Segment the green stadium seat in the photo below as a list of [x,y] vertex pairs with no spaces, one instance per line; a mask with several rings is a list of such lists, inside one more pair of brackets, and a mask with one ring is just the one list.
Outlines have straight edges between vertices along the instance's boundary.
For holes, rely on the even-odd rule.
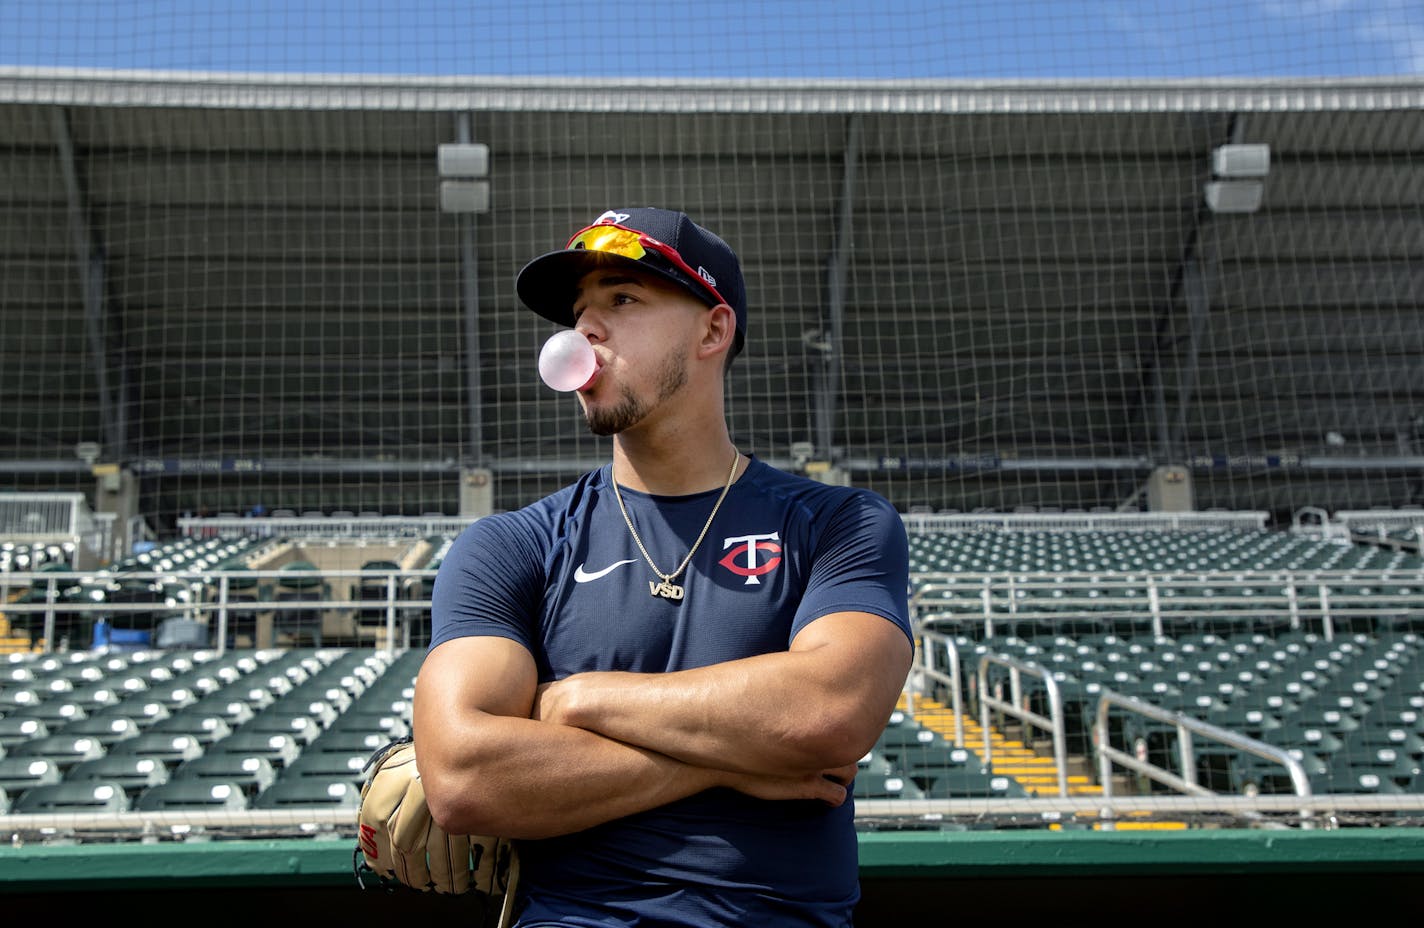
[[14,798],[32,787],[60,783],[63,778],[64,768],[47,758],[39,756],[10,756],[0,757],[0,788]]
[[142,735],[116,743],[110,753],[129,755],[136,755],[161,761],[171,770],[183,762],[202,755],[204,751],[204,744],[194,734],[181,732],[174,733],[146,731]]
[[1012,776],[995,773],[982,768],[963,767],[942,770],[929,777],[924,793],[927,798],[1023,798],[1030,795],[1020,782]]
[[368,756],[392,740],[383,733],[353,730],[328,729],[311,742],[303,752],[331,752],[343,754],[357,752],[363,752]]
[[126,718],[133,722],[142,731],[146,731],[158,722],[169,717],[172,713],[165,704],[159,701],[147,698],[147,694],[140,694],[139,696],[128,698],[118,705],[94,714],[99,718]]
[[264,757],[280,772],[297,759],[302,752],[302,746],[289,734],[281,732],[267,732],[238,730],[231,735],[214,743],[207,753],[234,754]]
[[163,811],[186,810],[198,811],[245,810],[250,807],[250,796],[241,783],[224,781],[208,778],[192,778],[188,779],[173,779],[150,788],[139,795],[134,803],[134,809],[141,811]]
[[958,748],[948,744],[912,749],[899,756],[895,762],[895,768],[905,774],[929,795],[935,792],[935,783],[942,778],[963,778],[977,776],[989,777],[989,771],[978,754],[966,748]]
[[[351,599],[359,603],[356,613],[357,623],[364,626],[384,626],[387,618],[387,599],[390,594],[387,577],[361,577],[351,586]],[[397,604],[403,597],[403,591],[400,586],[400,565],[392,560],[377,559],[364,562],[360,569],[364,571],[386,570],[396,574],[393,595]]]
[[853,796],[858,799],[924,799],[924,792],[907,776],[898,772],[880,773],[869,771],[857,772],[853,785]]
[[386,711],[367,712],[359,704],[340,716],[333,722],[328,731],[338,730],[348,732],[352,731],[383,734],[389,740],[404,737],[411,732],[411,721],[409,713],[398,713]]
[[211,713],[197,712],[190,709],[175,713],[149,727],[146,732],[153,734],[186,735],[196,739],[203,748],[231,734],[234,729],[223,715]]
[[1332,769],[1332,778],[1354,777],[1363,772],[1372,772],[1401,784],[1407,783],[1421,771],[1421,762],[1418,758],[1393,747],[1348,743],[1345,747],[1330,758]]
[[364,781],[366,776],[365,766],[370,756],[370,752],[309,751],[302,753],[283,774],[284,778],[313,776],[325,778],[345,777],[359,787]]
[[12,805],[12,812],[20,814],[73,813],[105,813],[130,811],[131,802],[123,784],[118,782],[98,781],[58,782],[57,783],[32,787],[24,792]]
[[9,758],[43,758],[56,765],[63,772],[80,762],[105,756],[107,750],[96,738],[80,735],[69,735],[61,732],[13,745],[8,750]]
[[259,713],[241,726],[243,732],[280,733],[290,735],[303,749],[326,730],[319,718],[300,708],[287,708],[283,701]]
[[168,767],[159,759],[136,755],[111,755],[77,763],[64,776],[64,782],[103,781],[121,784],[131,800],[145,789],[169,781]]
[[222,719],[230,729],[235,730],[254,717],[256,713],[250,703],[241,695],[236,696],[230,695],[228,690],[223,690],[202,699],[186,710],[187,715],[208,716]]
[[57,730],[76,720],[87,718],[89,714],[81,704],[64,698],[55,698],[44,700],[31,706],[19,708],[26,717],[42,720],[51,728]]
[[227,783],[235,783],[241,786],[250,799],[273,784],[279,775],[278,770],[267,757],[255,754],[212,752],[182,763],[172,773],[171,780],[198,780]]
[[27,715],[16,714],[0,716],[0,758],[3,758],[8,749],[15,744],[47,736],[53,732],[44,720],[31,717]]
[[[1329,792],[1351,794],[1404,794],[1409,791],[1395,776],[1391,776],[1388,768],[1347,766],[1333,772],[1329,782]],[[1407,782],[1412,779],[1411,775],[1405,778]]]
[[[277,603],[318,602],[331,599],[331,588],[314,563],[304,560],[295,560],[280,567],[281,576],[277,578],[271,589],[271,601]],[[288,635],[295,646],[306,640],[315,648],[322,647],[322,611],[318,609],[280,608],[273,611],[273,631],[276,636]]]
[[1292,718],[1283,723],[1281,727],[1270,732],[1262,739],[1274,745],[1286,748],[1299,748],[1320,756],[1332,756],[1345,746],[1338,732],[1327,727],[1310,724],[1302,720]]
[[360,789],[345,776],[306,776],[288,777],[283,775],[278,781],[258,795],[253,804],[254,808],[268,810],[314,808],[336,808],[355,809],[360,805]]

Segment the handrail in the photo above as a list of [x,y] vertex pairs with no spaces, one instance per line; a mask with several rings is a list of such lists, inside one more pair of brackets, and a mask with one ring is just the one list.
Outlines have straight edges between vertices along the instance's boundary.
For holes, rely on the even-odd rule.
[[[381,600],[323,598],[294,601],[233,599],[231,579],[280,581],[294,577],[292,571],[279,569],[168,571],[134,570],[19,572],[0,573],[0,614],[44,614],[42,637],[47,651],[54,651],[58,614],[98,614],[151,613],[179,617],[216,616],[217,651],[225,650],[229,614],[233,612],[269,612],[373,609],[378,602],[386,608],[385,650],[394,650],[397,613],[401,613],[403,645],[410,646],[409,611],[431,609],[431,599],[396,597],[397,579],[408,589],[418,580],[436,577],[436,568],[406,569],[361,569],[302,571],[302,578],[369,578],[386,580],[386,596]],[[101,598],[67,600],[60,597],[61,590],[76,588],[117,589],[122,583],[135,580],[182,587],[186,596],[153,601],[111,602]],[[46,584],[43,602],[9,601],[9,589],[32,589],[39,580]]]
[[[1148,571],[950,572],[928,571],[915,573],[910,605],[917,618],[979,626],[991,638],[1003,622],[1056,622],[1067,616],[1133,622],[1157,635],[1163,634],[1166,622],[1199,619],[1208,610],[1213,618],[1248,618],[1285,623],[1297,630],[1307,621],[1319,623],[1325,637],[1332,638],[1341,619],[1424,615],[1424,568],[1382,568],[1373,570],[1351,569],[1192,571]],[[945,600],[946,589],[962,594]]]
[[[922,624],[920,632],[921,641],[919,674],[942,683],[950,690],[951,708],[956,720],[954,742],[956,748],[965,748],[964,727],[961,721],[964,717],[962,689],[961,663],[957,644],[951,636],[944,635]],[[943,646],[948,660],[947,672],[938,666],[936,646]]]
[[913,533],[956,531],[1011,530],[1081,530],[1170,531],[1215,529],[1263,531],[1270,517],[1266,511],[1240,511],[1232,512],[1189,511],[1175,512],[1076,513],[1072,512],[1046,513],[906,513],[902,517],[907,529]]
[[[982,727],[984,734],[984,762],[992,771],[992,742],[989,710],[993,708],[1051,732],[1059,793],[1063,796],[1068,796],[1066,773],[1066,738],[1060,689],[1050,672],[1039,665],[1004,655],[985,655],[980,658],[978,670],[978,687]],[[1040,678],[1044,683],[1048,696],[1051,715],[1047,718],[1022,707],[1021,675],[1025,673]],[[990,695],[988,670],[992,666],[1003,666],[1010,671],[1011,700],[1003,700]]]
[[[1285,750],[1267,743],[1105,688],[1099,695],[1093,729],[1093,741],[1098,755],[1099,779],[1104,801],[1112,799],[1112,762],[1116,763],[1181,792],[1196,796],[1216,796],[1216,792],[1200,785],[1196,779],[1195,752],[1191,736],[1194,732],[1233,748],[1285,765],[1297,796],[1310,797],[1312,790],[1302,764]],[[1159,766],[1112,747],[1107,723],[1108,711],[1114,705],[1154,720],[1175,726],[1177,730],[1179,760],[1182,770],[1181,777]],[[1310,810],[1301,809],[1302,827],[1309,827]],[[1112,829],[1110,812],[1104,815],[1104,829]]]

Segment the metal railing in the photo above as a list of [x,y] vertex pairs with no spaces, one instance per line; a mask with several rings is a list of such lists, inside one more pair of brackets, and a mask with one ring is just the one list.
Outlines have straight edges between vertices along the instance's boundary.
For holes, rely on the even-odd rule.
[[1151,513],[1136,512],[1116,513],[908,513],[902,516],[907,530],[913,534],[976,531],[993,529],[1052,530],[1178,531],[1193,530],[1264,530],[1270,513],[1258,511],[1225,512],[1191,511]]
[[1004,572],[917,572],[909,602],[916,619],[939,629],[974,629],[991,639],[1006,626],[1025,623],[1051,624],[1073,620],[1110,624],[1162,636],[1173,626],[1202,621],[1237,621],[1245,629],[1251,625],[1297,629],[1310,625],[1331,639],[1339,622],[1354,619],[1424,619],[1424,568],[1386,568],[1375,570],[1244,571],[1210,572],[1051,571],[1040,573]]
[[[991,709],[1010,716],[1028,725],[1048,731],[1051,735],[1057,784],[1060,796],[1068,796],[1066,739],[1062,700],[1059,686],[1050,671],[1036,664],[1006,655],[982,655],[978,664],[978,695],[984,739],[984,764],[992,770],[993,760],[991,730]],[[1045,688],[1049,705],[1049,713],[1046,717],[1029,709],[1024,698],[1022,679],[1024,674],[1040,679]],[[1005,700],[991,682],[990,669],[994,667],[1002,667],[1009,671],[1010,696]]]
[[[215,649],[221,652],[227,645],[230,618],[236,613],[322,612],[340,615],[383,610],[385,650],[409,646],[412,619],[429,614],[431,599],[416,593],[423,581],[434,581],[436,569],[298,571],[256,569],[236,571],[77,571],[13,572],[0,574],[0,614],[11,616],[42,614],[44,651],[56,650],[59,615],[91,616],[93,621],[125,615],[151,615],[153,631],[166,618],[186,618],[212,625]],[[338,579],[382,581],[384,598],[372,599],[327,596],[317,599],[277,600],[277,586],[291,583],[314,584],[318,589]],[[147,584],[153,598],[112,601],[108,598],[133,583]],[[43,599],[12,600],[16,591],[32,595],[43,590]],[[313,587],[288,587],[305,592]]]
[[[963,691],[961,662],[958,646],[952,637],[922,626],[920,631],[916,657],[912,673],[911,684],[906,693],[907,708],[912,716],[916,710],[916,692],[920,689],[928,689],[930,682],[937,684],[936,689],[948,691],[951,710],[956,720],[964,718]],[[965,748],[964,726],[956,722],[953,742],[957,748]],[[941,665],[941,650],[944,663]]]
[[[1196,755],[1192,734],[1196,734],[1235,749],[1281,764],[1287,770],[1296,796],[1309,797],[1312,791],[1303,765],[1286,750],[1183,714],[1164,709],[1139,699],[1105,689],[1099,696],[1093,729],[1093,736],[1098,762],[1100,784],[1105,802],[1112,799],[1112,769],[1114,763],[1138,773],[1181,793],[1196,796],[1214,796],[1217,792],[1200,785],[1197,778]],[[1114,706],[1175,728],[1180,774],[1111,746],[1108,722],[1109,711]],[[1310,828],[1310,808],[1301,808],[1302,827]],[[1113,829],[1111,811],[1104,813],[1103,829]]]
[[192,538],[231,537],[270,537],[375,538],[387,536],[404,538],[439,535],[456,536],[478,518],[474,516],[456,516],[432,514],[425,516],[321,516],[187,517],[178,519],[177,523],[182,536]]
[[[857,814],[868,820],[941,822],[955,817],[986,821],[998,815],[1021,823],[1025,816],[1050,823],[1066,816],[1094,818],[1106,829],[1124,816],[1243,821],[1246,827],[1258,827],[1267,814],[1286,813],[1289,817],[1268,823],[1277,827],[1294,820],[1303,828],[1336,827],[1338,819],[1356,816],[1375,824],[1388,820],[1414,820],[1424,816],[1424,795],[1385,793],[1312,793],[1303,764],[1286,750],[1192,717],[1175,713],[1104,687],[1095,704],[1092,745],[1102,794],[1077,796],[1066,794],[1066,756],[1055,736],[1055,766],[1060,775],[1058,795],[1037,795],[1025,798],[1002,797],[857,800]],[[947,688],[956,724],[956,747],[963,747],[964,696],[973,693],[979,704],[966,710],[979,713],[984,730],[984,760],[987,767],[993,760],[991,713],[995,709],[1037,728],[1051,731],[1066,718],[1056,679],[1049,670],[1006,653],[981,655],[974,679],[964,682],[962,651],[953,638],[929,623],[920,630],[915,667],[907,679],[906,705],[912,718],[918,700],[932,695],[942,703]],[[1280,765],[1291,780],[1293,795],[1230,794],[1213,791],[1198,783],[1196,762],[1200,751],[1191,734]],[[1176,752],[1183,771],[1180,775],[1110,744],[1106,713],[1111,706],[1134,711],[1177,731]],[[1177,795],[1114,793],[1112,764],[1150,776],[1154,781],[1177,791]],[[1048,707],[1047,715],[1028,710],[1020,675],[1041,681]],[[989,675],[991,666],[1009,670],[1009,694],[1005,696]]]
[[114,514],[94,514],[84,494],[76,492],[0,492],[0,539],[15,542],[53,541],[62,540],[72,541],[82,547],[82,554],[75,554],[90,565],[109,554],[113,545]]

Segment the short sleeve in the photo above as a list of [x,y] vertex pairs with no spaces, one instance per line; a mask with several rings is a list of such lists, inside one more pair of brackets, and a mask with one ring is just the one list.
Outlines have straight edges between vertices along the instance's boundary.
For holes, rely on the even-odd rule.
[[433,585],[431,648],[455,638],[475,636],[497,636],[513,639],[533,651],[537,636],[536,625],[544,581],[545,554],[536,534],[522,519],[498,516],[475,521],[458,536],[442,561]]
[[830,511],[815,546],[808,585],[798,609],[792,630],[793,637],[805,626],[819,617],[841,611],[860,611],[880,615],[900,626],[913,641],[908,604],[908,544],[904,523],[898,512],[881,496],[864,490],[856,492]]

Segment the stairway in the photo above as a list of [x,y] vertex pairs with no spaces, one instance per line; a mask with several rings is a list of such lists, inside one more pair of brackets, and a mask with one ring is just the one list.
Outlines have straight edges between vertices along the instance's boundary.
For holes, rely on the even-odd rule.
[[[1013,777],[1031,794],[1041,796],[1057,795],[1058,787],[1055,763],[1051,754],[1041,755],[1023,742],[1009,739],[992,728],[987,735],[994,773]],[[978,722],[968,717],[956,717],[951,708],[927,696],[916,696],[914,717],[917,721],[953,742],[963,725],[964,746],[982,758],[986,756],[986,733]],[[1068,758],[1067,788],[1070,796],[1101,795],[1102,790],[1087,772],[1086,762],[1080,758]],[[900,709],[906,707],[902,698]]]
[[[0,611],[0,654],[21,653],[43,650],[43,640],[32,642],[28,633],[13,629],[9,619],[4,613]],[[14,594],[14,598],[18,598],[23,592]]]
[[[986,741],[992,749],[992,766],[994,773],[1014,777],[1032,796],[1049,797],[1058,795],[1056,768],[1051,753],[1041,755],[1034,747],[1006,737],[991,727],[987,734],[979,722],[967,716],[957,717],[951,708],[929,697],[919,695],[915,697],[913,718],[953,742],[962,724],[964,735],[964,747],[984,758]],[[1091,759],[1080,756],[1070,756],[1067,761],[1068,770],[1066,781],[1069,797],[1101,796],[1103,791],[1091,772]],[[1188,827],[1186,823],[1177,821],[1153,821],[1147,813],[1128,813],[1114,823],[1115,830],[1182,830]],[[908,712],[908,702],[903,697],[897,707]],[[1082,818],[1096,820],[1096,813],[1085,813]],[[1058,831],[1062,826],[1054,824],[1049,829]],[[1121,794],[1115,778],[1115,794]]]

